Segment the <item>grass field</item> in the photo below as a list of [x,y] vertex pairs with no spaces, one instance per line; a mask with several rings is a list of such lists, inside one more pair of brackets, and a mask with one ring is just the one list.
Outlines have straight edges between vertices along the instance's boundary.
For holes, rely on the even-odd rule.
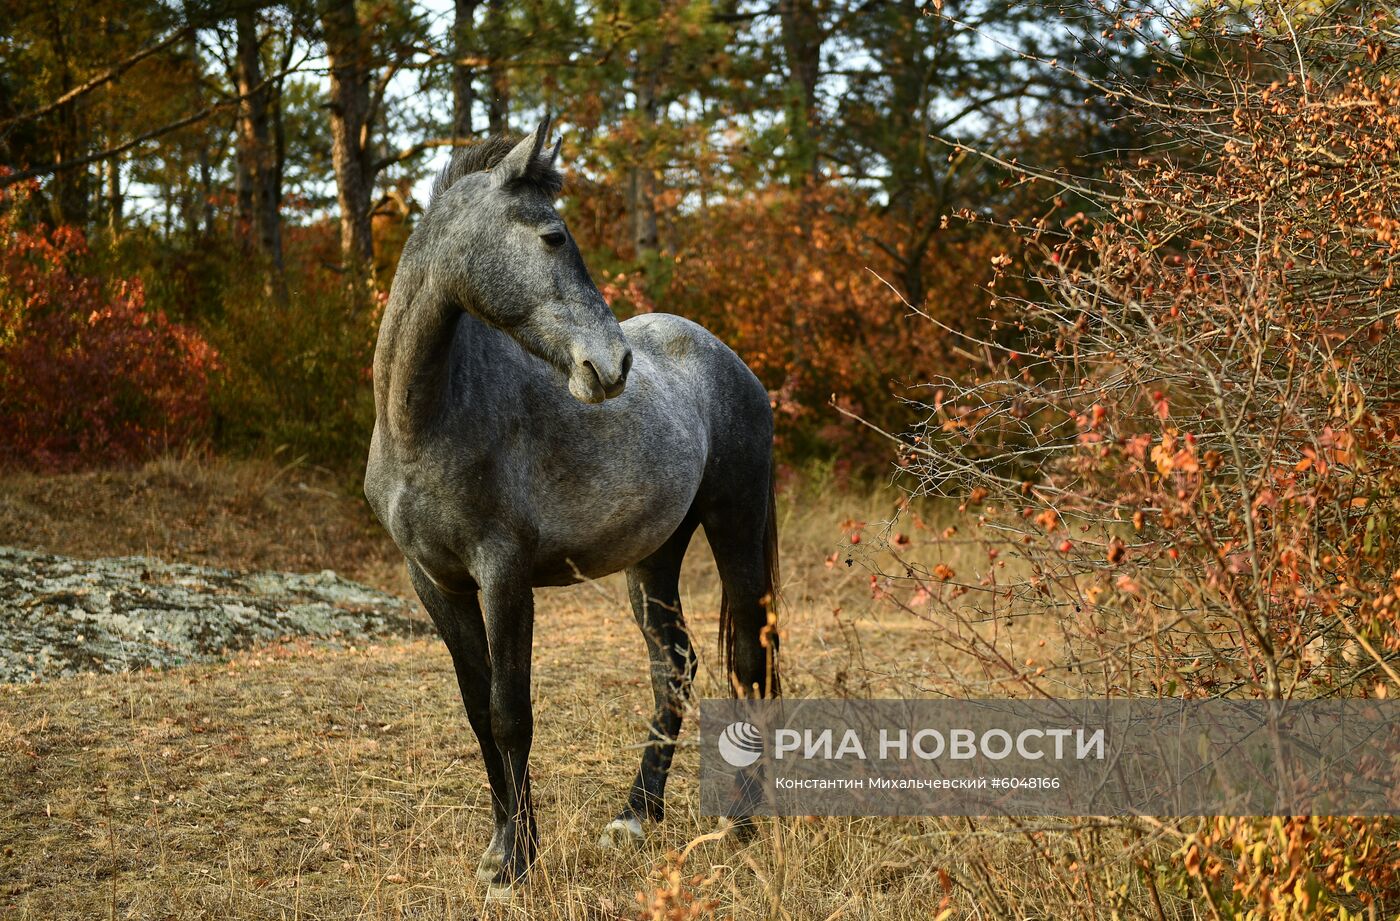
[[[534,683],[536,731],[532,762],[543,849],[529,886],[509,905],[488,907],[472,871],[489,835],[489,805],[479,753],[461,709],[445,648],[426,640],[333,650],[295,641],[245,654],[225,664],[0,688],[0,918],[700,918],[878,919],[1060,917],[1074,904],[1088,917],[1196,917],[1192,905],[1156,890],[1152,873],[1128,874],[1115,903],[1083,902],[1084,848],[1099,849],[1123,867],[1157,860],[1177,841],[1104,822],[1026,826],[979,820],[791,819],[767,822],[748,845],[712,837],[716,823],[698,815],[695,749],[683,746],[671,777],[668,818],[637,851],[601,851],[593,842],[620,805],[636,763],[650,703],[644,646],[627,608],[621,578],[538,593]],[[166,559],[254,567],[337,571],[396,592],[408,591],[399,558],[356,499],[316,470],[267,464],[170,460],[133,472],[9,478],[0,486],[0,542],[85,556],[149,553]],[[875,522],[893,513],[893,491],[837,492],[808,488],[782,501],[785,692],[795,696],[929,694],[951,686],[960,664],[939,645],[936,626],[873,602],[867,570],[827,563],[848,518]],[[713,667],[719,583],[699,535],[683,577],[683,602],[701,654],[700,695],[719,693]]]

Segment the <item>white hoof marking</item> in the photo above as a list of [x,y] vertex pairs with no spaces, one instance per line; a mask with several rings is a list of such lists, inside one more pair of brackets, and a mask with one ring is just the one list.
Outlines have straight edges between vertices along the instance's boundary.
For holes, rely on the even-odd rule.
[[509,885],[492,885],[487,888],[486,902],[491,903],[505,903],[513,900],[515,893],[514,887]]
[[645,838],[640,820],[636,818],[615,819],[606,826],[598,842],[599,847],[606,849],[620,848],[626,845],[638,846],[642,844]]

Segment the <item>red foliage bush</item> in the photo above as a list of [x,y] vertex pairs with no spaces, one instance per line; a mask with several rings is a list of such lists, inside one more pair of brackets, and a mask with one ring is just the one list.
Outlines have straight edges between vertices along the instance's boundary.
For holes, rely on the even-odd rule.
[[21,210],[33,187],[0,193],[0,463],[53,469],[138,459],[202,433],[207,415],[207,380],[217,356],[197,333],[146,308],[140,281],[121,280],[108,284],[82,269],[88,246],[82,233],[70,227],[45,228],[24,223]]

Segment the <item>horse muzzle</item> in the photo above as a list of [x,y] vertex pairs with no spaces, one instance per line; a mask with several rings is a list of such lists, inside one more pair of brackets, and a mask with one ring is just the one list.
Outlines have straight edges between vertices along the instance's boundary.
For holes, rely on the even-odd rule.
[[583,403],[596,404],[618,396],[623,392],[633,361],[631,349],[623,341],[606,348],[597,350],[574,349],[574,364],[569,375],[569,392]]

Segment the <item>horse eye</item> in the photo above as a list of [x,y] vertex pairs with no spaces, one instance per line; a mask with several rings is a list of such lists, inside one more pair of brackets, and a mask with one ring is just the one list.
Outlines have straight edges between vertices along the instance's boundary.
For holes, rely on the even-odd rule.
[[541,239],[548,245],[552,247],[558,247],[563,245],[567,238],[565,233],[561,231],[551,231],[541,235]]

